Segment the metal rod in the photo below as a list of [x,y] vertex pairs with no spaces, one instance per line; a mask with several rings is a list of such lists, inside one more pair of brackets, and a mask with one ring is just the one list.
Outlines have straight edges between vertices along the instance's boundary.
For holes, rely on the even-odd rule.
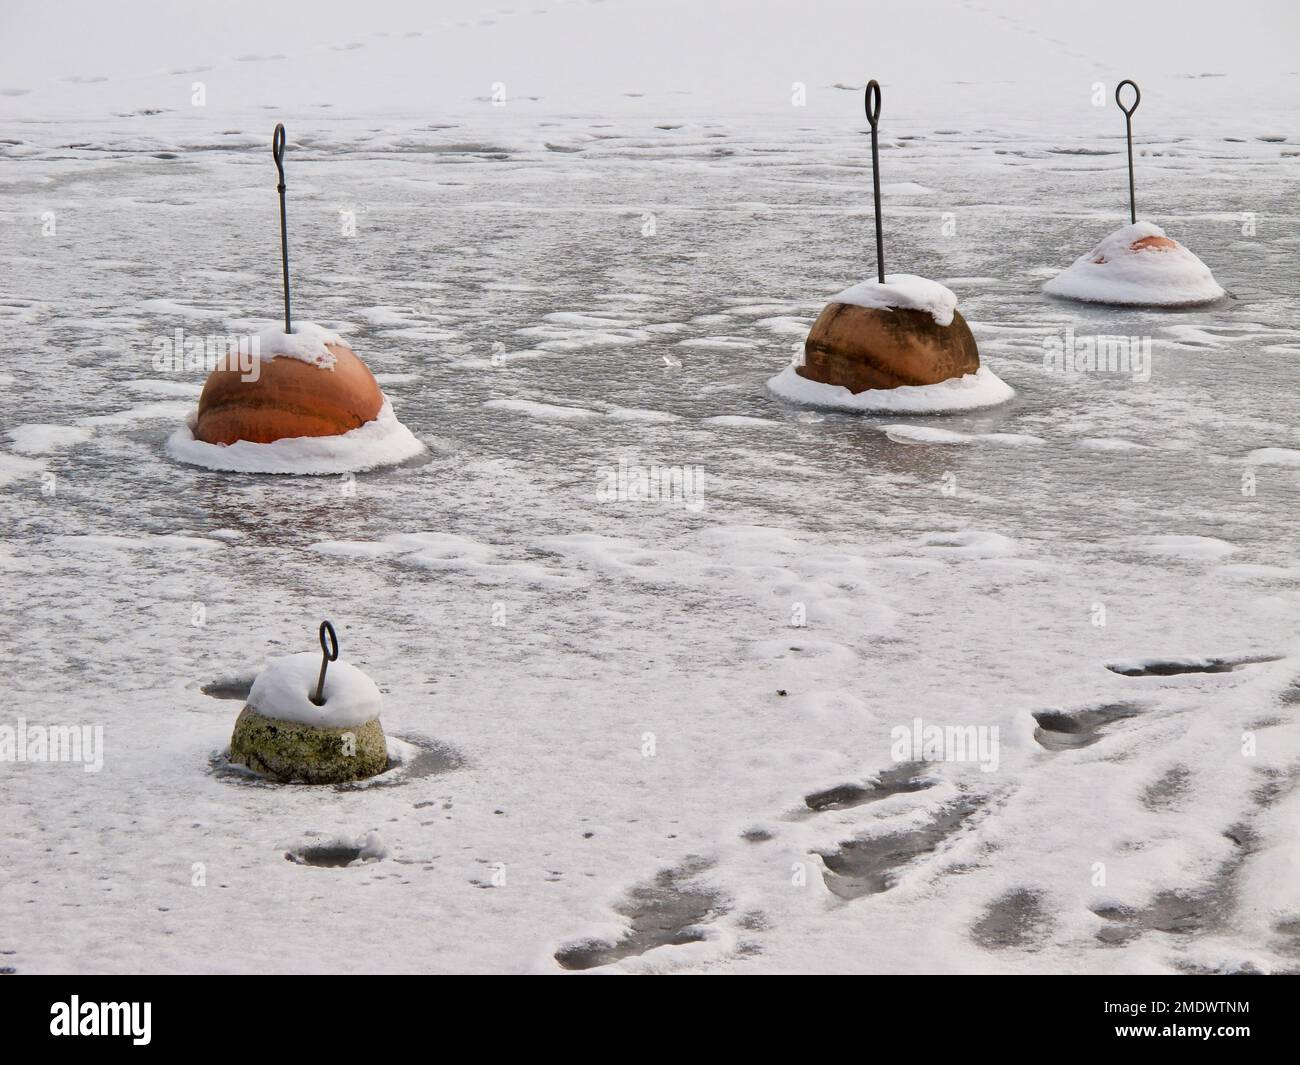
[[[319,630],[319,638],[323,657],[316,691],[311,700],[315,705],[320,706],[324,704],[323,691],[327,669],[330,662],[337,660],[339,653],[337,637],[334,629],[330,621],[326,620],[321,623]],[[327,635],[329,641],[327,645]]]
[[[1115,91],[1115,99],[1117,104],[1126,116],[1126,129],[1128,156],[1130,196],[1130,207],[1131,223],[1136,224],[1135,187],[1131,119],[1140,102],[1140,91],[1136,83],[1126,78],[1118,84]],[[1131,108],[1125,109],[1120,99],[1120,91],[1126,84],[1134,89],[1135,97]]]
[[285,334],[291,333],[290,288],[289,276],[285,200],[286,187],[284,177],[283,159],[286,139],[285,126],[277,123],[273,135],[273,156],[279,176],[277,190],[279,194],[284,304]]
[[885,281],[885,273],[883,257],[883,235],[881,211],[881,197],[878,150],[878,122],[881,105],[881,90],[878,82],[874,78],[867,83],[864,101],[864,105],[871,130],[874,202],[878,280],[883,285]]

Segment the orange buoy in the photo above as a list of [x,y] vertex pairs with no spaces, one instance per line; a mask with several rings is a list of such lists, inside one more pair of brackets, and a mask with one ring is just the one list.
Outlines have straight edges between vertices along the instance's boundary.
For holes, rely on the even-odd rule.
[[981,362],[973,332],[956,308],[956,296],[940,283],[911,275],[886,275],[885,280],[863,282],[833,296],[811,327],[800,359],[767,382],[768,389],[785,400],[808,405],[862,412],[944,413],[993,406],[1010,400],[1016,393]]
[[383,394],[369,369],[345,343],[327,340],[323,346],[334,359],[332,367],[314,364],[293,356],[277,355],[261,360],[256,380],[236,369],[218,368],[211,373],[200,396],[194,438],[210,444],[232,444],[240,440],[265,444],[287,438],[341,435],[377,418],[383,404]]
[[890,389],[902,386],[928,385],[978,372],[980,361],[974,337],[960,313],[953,309],[950,325],[939,325],[930,311],[905,308],[873,308],[833,301],[824,308],[811,329],[805,343],[803,365],[794,367],[799,376],[826,384],[843,386],[855,394],[870,389]]

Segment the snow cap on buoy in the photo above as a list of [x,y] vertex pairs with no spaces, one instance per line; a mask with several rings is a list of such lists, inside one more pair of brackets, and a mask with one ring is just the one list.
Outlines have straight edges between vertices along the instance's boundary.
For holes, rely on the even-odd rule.
[[1150,222],[1138,222],[1120,228],[1106,236],[1098,245],[1044,285],[1044,291],[1049,294],[1082,301],[1124,305],[1155,306],[1191,306],[1211,302],[1227,295],[1206,265],[1191,251],[1166,235],[1160,227]]

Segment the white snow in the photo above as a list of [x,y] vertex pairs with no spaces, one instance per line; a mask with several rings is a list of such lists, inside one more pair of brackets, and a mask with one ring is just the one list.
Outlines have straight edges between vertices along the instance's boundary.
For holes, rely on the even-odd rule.
[[114,550],[146,551],[152,553],[164,551],[184,551],[197,550],[204,551],[220,549],[223,545],[219,540],[178,534],[163,534],[159,535],[134,537],[107,535],[66,535],[58,537],[56,542],[66,549],[95,551]]
[[1219,538],[1194,535],[1163,535],[1150,538],[1146,543],[1138,546],[1150,552],[1192,558],[1212,559],[1225,557],[1236,550],[1234,545]]
[[169,437],[165,445],[166,453],[176,460],[214,470],[245,473],[297,475],[328,475],[360,472],[403,462],[422,453],[426,447],[397,418],[386,396],[377,418],[343,434],[330,436],[286,438],[267,443],[240,441],[230,445],[217,445],[198,440],[193,434],[197,421],[197,407],[187,418],[186,423]]
[[337,361],[333,353],[328,350],[327,344],[341,345],[345,343],[338,334],[314,323],[305,321],[292,322],[293,333],[289,334],[284,333],[282,327],[274,324],[264,326],[257,331],[259,360],[270,362],[273,358],[283,356],[299,360],[323,369],[332,369]]
[[1246,456],[1246,461],[1253,464],[1261,465],[1300,466],[1300,449],[1273,447],[1253,449]]
[[9,431],[14,451],[23,454],[44,454],[70,448],[91,438],[92,430],[85,428],[45,424],[28,424],[17,426]]
[[757,324],[766,328],[779,335],[789,336],[806,337],[815,319],[805,317],[785,316],[760,319]]
[[831,297],[828,303],[840,303],[875,309],[911,309],[928,312],[939,326],[947,326],[952,323],[958,300],[953,292],[938,282],[911,274],[886,274],[884,285],[877,280],[863,281]]
[[1148,236],[1165,237],[1164,230],[1152,223],[1140,221],[1120,228],[1109,234],[1095,247],[1042,287],[1046,293],[1083,301],[1150,306],[1189,306],[1215,301],[1226,294],[1209,269],[1197,256],[1180,244],[1173,248],[1145,248],[1135,251],[1130,245]]
[[923,535],[918,542],[918,548],[921,553],[936,557],[978,559],[1006,558],[1019,554],[1020,547],[1016,540],[1003,534],[985,530],[970,529],[954,532],[934,532]]
[[844,387],[810,380],[797,374],[793,366],[788,366],[767,382],[767,387],[780,398],[811,406],[869,413],[950,413],[995,406],[1006,402],[1015,396],[1015,391],[986,366],[982,364],[975,373],[929,385],[901,386],[890,389],[868,389],[856,394]]
[[919,443],[954,444],[985,443],[1006,446],[1031,446],[1046,443],[1042,438],[1026,434],[984,433],[964,433],[927,426],[915,426],[892,424],[881,426],[882,431],[894,442]]
[[575,582],[570,576],[549,569],[535,562],[518,560],[500,561],[496,547],[463,536],[440,532],[393,533],[378,542],[356,541],[324,541],[312,544],[311,549],[327,555],[368,559],[395,557],[403,563],[429,570],[468,573],[489,584],[515,583],[528,586],[573,586]]
[[1120,452],[1146,449],[1147,445],[1140,444],[1136,442],[1121,438],[1095,437],[1081,438],[1078,442],[1079,447],[1087,450],[1103,452]]
[[485,407],[522,414],[530,417],[547,420],[569,421],[597,417],[601,416],[596,412],[586,409],[545,403],[536,401],[509,399],[495,399],[484,402]]
[[318,683],[322,654],[316,650],[294,654],[273,660],[259,673],[248,696],[248,705],[264,717],[326,728],[344,728],[362,725],[379,716],[383,697],[375,684],[364,672],[340,658],[330,663],[326,675],[322,706],[316,706],[311,700]]
[[779,428],[781,423],[770,419],[739,415],[725,415],[705,418],[701,424],[721,427],[736,428]]
[[45,469],[39,460],[0,452],[0,486],[6,485],[21,478],[38,476]]

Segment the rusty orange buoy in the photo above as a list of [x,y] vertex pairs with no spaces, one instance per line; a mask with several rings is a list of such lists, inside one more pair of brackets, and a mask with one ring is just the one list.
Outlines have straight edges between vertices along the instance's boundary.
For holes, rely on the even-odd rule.
[[928,311],[905,308],[882,309],[832,301],[824,308],[806,338],[803,365],[795,367],[797,373],[807,379],[844,387],[854,394],[867,390],[932,384],[978,371],[980,363],[974,337],[962,316],[954,310],[950,325],[940,325]]
[[321,344],[333,361],[323,366],[290,355],[273,353],[262,358],[256,380],[232,368],[217,368],[210,375],[200,396],[194,438],[210,444],[232,444],[240,440],[263,444],[288,438],[340,435],[378,418],[384,397],[370,370],[345,343],[337,339]]
[[847,410],[940,413],[992,406],[1009,400],[1015,392],[980,362],[977,345],[969,327],[956,308],[956,295],[937,282],[911,275],[888,275],[880,281],[862,282],[834,296],[816,319],[803,346],[802,359],[767,382],[770,390],[785,399],[806,404]]

